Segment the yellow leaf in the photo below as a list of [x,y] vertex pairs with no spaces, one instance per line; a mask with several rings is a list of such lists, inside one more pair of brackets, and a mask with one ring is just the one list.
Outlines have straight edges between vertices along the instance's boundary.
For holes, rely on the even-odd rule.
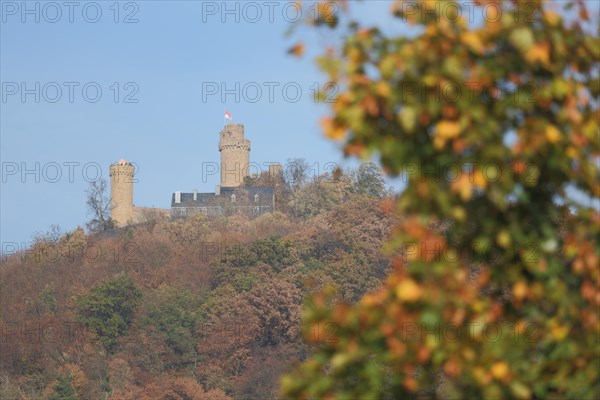
[[439,136],[436,136],[434,139],[434,146],[436,150],[440,150],[444,147],[446,143],[446,139],[443,138]]
[[544,16],[548,23],[552,26],[554,26],[561,22],[561,18],[562,19],[560,15],[554,11],[550,10],[546,10],[548,11],[545,11]]
[[523,383],[516,381],[514,381],[510,383],[510,387],[513,394],[519,399],[529,399],[531,396],[531,392],[529,388],[525,385]]
[[467,216],[467,214],[464,208],[462,207],[460,207],[456,206],[458,207],[453,207],[451,213],[454,219],[461,222],[465,220]]
[[552,143],[555,143],[559,141],[561,137],[561,134],[559,130],[553,125],[548,125],[546,128],[545,135],[547,140]]
[[499,362],[494,363],[491,369],[491,373],[493,377],[499,380],[500,380],[507,376],[507,375],[509,371],[508,365],[504,362],[503,361],[499,361]]
[[484,53],[484,46],[478,34],[474,32],[470,31],[472,32],[465,32],[461,37],[462,42],[474,51],[480,54]]
[[512,239],[510,233],[506,230],[501,230],[498,234],[496,238],[497,243],[503,248],[507,248],[511,245],[512,241]]
[[479,188],[484,190],[487,186],[487,179],[484,177],[482,172],[479,169],[475,171],[474,176],[474,185]]
[[384,81],[381,81],[377,83],[376,88],[376,92],[381,96],[385,98],[388,98],[391,92],[390,88],[388,83]]
[[548,42],[543,42],[535,45],[531,49],[526,56],[529,62],[533,62],[538,61],[547,66],[550,64],[550,46]]
[[404,279],[396,288],[396,294],[400,300],[404,301],[411,302],[418,300],[421,296],[422,291],[419,285],[415,283],[412,279]]
[[345,129],[334,122],[333,118],[325,118],[321,120],[321,125],[324,131],[326,136],[332,139],[336,140],[340,140],[344,138],[346,134]]
[[519,281],[513,285],[513,294],[518,300],[522,300],[527,295],[528,289],[527,285],[522,281]]
[[561,326],[556,320],[552,320],[550,323],[551,327],[551,333],[552,337],[559,341],[563,340],[568,334],[569,332],[569,328],[565,326]]
[[509,37],[510,43],[522,53],[527,54],[533,45],[534,43],[534,37],[532,31],[527,27],[521,27],[512,31]]
[[416,123],[417,114],[415,108],[410,106],[405,106],[399,111],[398,118],[400,123],[403,129],[410,133],[414,130]]
[[460,134],[460,127],[458,123],[454,121],[442,121],[437,124],[435,132],[436,132],[436,136],[439,136],[445,139],[450,139],[456,137]]
[[451,190],[458,193],[463,201],[467,201],[471,199],[473,191],[473,186],[469,180],[469,178],[464,175],[456,181],[451,184]]

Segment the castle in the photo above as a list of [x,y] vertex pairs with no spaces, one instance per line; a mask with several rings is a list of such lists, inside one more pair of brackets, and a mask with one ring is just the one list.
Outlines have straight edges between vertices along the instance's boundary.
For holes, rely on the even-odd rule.
[[[231,123],[226,125],[220,132],[219,149],[221,155],[220,176],[220,182],[214,193],[199,193],[195,191],[188,193],[178,191],[172,194],[170,209],[142,207],[134,206],[133,199],[133,186],[135,170],[134,165],[122,159],[118,162],[110,165],[109,171],[110,181],[111,219],[118,228],[129,224],[142,222],[160,216],[167,216],[173,218],[187,217],[198,213],[202,213],[208,216],[215,216],[230,212],[242,212],[248,215],[256,215],[272,212],[275,208],[275,191],[273,186],[243,186],[244,178],[249,176],[251,144],[249,140],[244,137],[244,125]],[[269,169],[269,177],[272,183],[277,175],[281,175],[282,169],[280,164],[270,164]]]

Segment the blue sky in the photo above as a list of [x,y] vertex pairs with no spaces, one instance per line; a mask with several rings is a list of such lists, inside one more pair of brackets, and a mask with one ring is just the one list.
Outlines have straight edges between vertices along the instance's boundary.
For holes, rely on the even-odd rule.
[[[169,208],[171,193],[178,190],[213,191],[217,176],[202,178],[203,162],[219,162],[218,133],[223,123],[223,108],[227,108],[236,122],[245,123],[247,137],[252,141],[251,161],[261,163],[300,157],[308,160],[316,171],[331,161],[347,168],[355,163],[343,159],[338,145],[322,137],[318,122],[328,109],[313,100],[314,84],[323,84],[325,77],[315,67],[314,56],[336,39],[304,27],[286,37],[297,11],[286,2],[272,6],[256,1],[261,17],[245,2],[153,1],[123,2],[78,2],[70,9],[62,3],[2,1],[0,45],[2,91],[0,124],[2,169],[1,242],[29,243],[34,232],[47,230],[51,224],[57,224],[64,230],[71,230],[89,220],[85,204],[85,189],[98,172],[108,179],[108,165],[122,158],[134,161],[139,168],[134,193],[134,204]],[[352,11],[366,21],[381,23],[390,3],[382,1],[359,5]],[[286,55],[287,48],[303,39],[309,48],[303,59]],[[230,93],[223,102],[220,85],[230,90],[238,84],[239,101]],[[215,83],[220,93],[208,95],[206,89]],[[274,88],[271,100],[268,85]],[[260,98],[255,88],[261,87]]]
[[[292,2],[248,1],[100,1],[92,2],[0,1],[0,156],[2,163],[0,194],[0,240],[4,250],[7,243],[28,244],[35,232],[46,231],[53,223],[68,231],[88,221],[85,190],[97,175],[108,178],[108,165],[124,157],[138,167],[133,202],[139,206],[169,207],[173,191],[214,191],[218,175],[202,176],[219,158],[217,144],[225,107],[246,129],[246,135],[252,142],[251,161],[260,164],[296,158],[307,158],[315,175],[334,163],[346,169],[357,165],[356,160],[344,160],[339,145],[323,138],[318,122],[328,109],[314,100],[313,91],[327,79],[315,66],[314,57],[327,46],[340,42],[326,31],[299,26],[291,36],[286,35],[297,16],[312,18],[314,12],[308,1],[300,16]],[[393,34],[408,33],[407,27],[389,17],[390,0],[352,1],[351,17]],[[287,55],[287,50],[301,39],[307,46],[307,54],[300,59]],[[388,182],[398,189],[403,185],[397,180]],[[238,94],[229,93],[223,100],[222,88]],[[591,10],[597,22],[598,8]],[[217,94],[206,91],[217,87]]]

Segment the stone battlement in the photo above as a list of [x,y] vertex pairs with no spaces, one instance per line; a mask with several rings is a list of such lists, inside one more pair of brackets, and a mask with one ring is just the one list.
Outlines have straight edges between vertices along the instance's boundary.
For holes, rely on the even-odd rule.
[[135,168],[131,163],[121,159],[119,162],[111,164],[109,168],[109,177],[118,176],[124,176],[133,177],[135,172]]

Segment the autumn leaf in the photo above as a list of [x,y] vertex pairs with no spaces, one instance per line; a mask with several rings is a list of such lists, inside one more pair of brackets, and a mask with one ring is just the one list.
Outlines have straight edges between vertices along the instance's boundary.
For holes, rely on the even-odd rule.
[[413,280],[409,279],[404,279],[398,285],[396,289],[396,294],[399,299],[403,301],[409,302],[413,302],[417,300],[421,297],[422,291],[419,285],[414,282]]
[[522,53],[527,54],[533,45],[534,41],[533,33],[531,31],[528,27],[521,27],[512,31],[509,38],[510,42]]
[[476,169],[473,175],[474,185],[475,186],[480,189],[484,189],[487,187],[488,181],[484,176],[482,170],[480,169]]
[[332,118],[323,118],[321,121],[321,126],[326,136],[334,140],[341,140],[345,138],[346,134],[345,130],[341,126],[336,124]]
[[538,61],[545,66],[550,65],[550,45],[548,41],[544,41],[533,46],[530,50],[526,56],[527,60],[532,63]]
[[521,300],[527,295],[528,290],[527,286],[523,281],[519,281],[513,285],[513,295],[514,295],[516,299]]
[[376,85],[376,92],[382,97],[386,98],[390,97],[391,91],[390,87],[388,83],[384,81],[379,81]]
[[460,178],[451,184],[451,190],[454,192],[459,194],[460,198],[464,201],[471,199],[473,192],[473,186],[468,177],[463,174]]
[[414,107],[408,106],[404,106],[400,111],[398,115],[398,119],[403,129],[410,133],[414,131],[416,124],[417,113]]
[[556,126],[549,124],[551,125],[547,125],[545,132],[546,139],[551,143],[555,143],[559,141],[561,137],[561,133],[560,132]]
[[504,229],[497,234],[496,241],[499,245],[500,247],[504,248],[508,248],[512,243],[512,239],[510,234],[508,230]]
[[500,380],[504,379],[507,375],[509,371],[508,365],[504,362],[503,361],[499,361],[499,362],[494,363],[491,368],[491,373],[494,378],[498,380]]
[[461,39],[462,43],[466,45],[475,52],[479,54],[483,54],[484,50],[485,49],[480,37],[476,32],[470,31],[462,34]]
[[444,139],[449,139],[457,137],[460,133],[461,130],[458,122],[445,120],[438,123],[436,127],[435,132],[436,136],[439,136]]
[[300,57],[304,54],[305,49],[304,44],[300,43],[297,44],[293,46],[288,50],[288,54],[291,54],[295,56]]

